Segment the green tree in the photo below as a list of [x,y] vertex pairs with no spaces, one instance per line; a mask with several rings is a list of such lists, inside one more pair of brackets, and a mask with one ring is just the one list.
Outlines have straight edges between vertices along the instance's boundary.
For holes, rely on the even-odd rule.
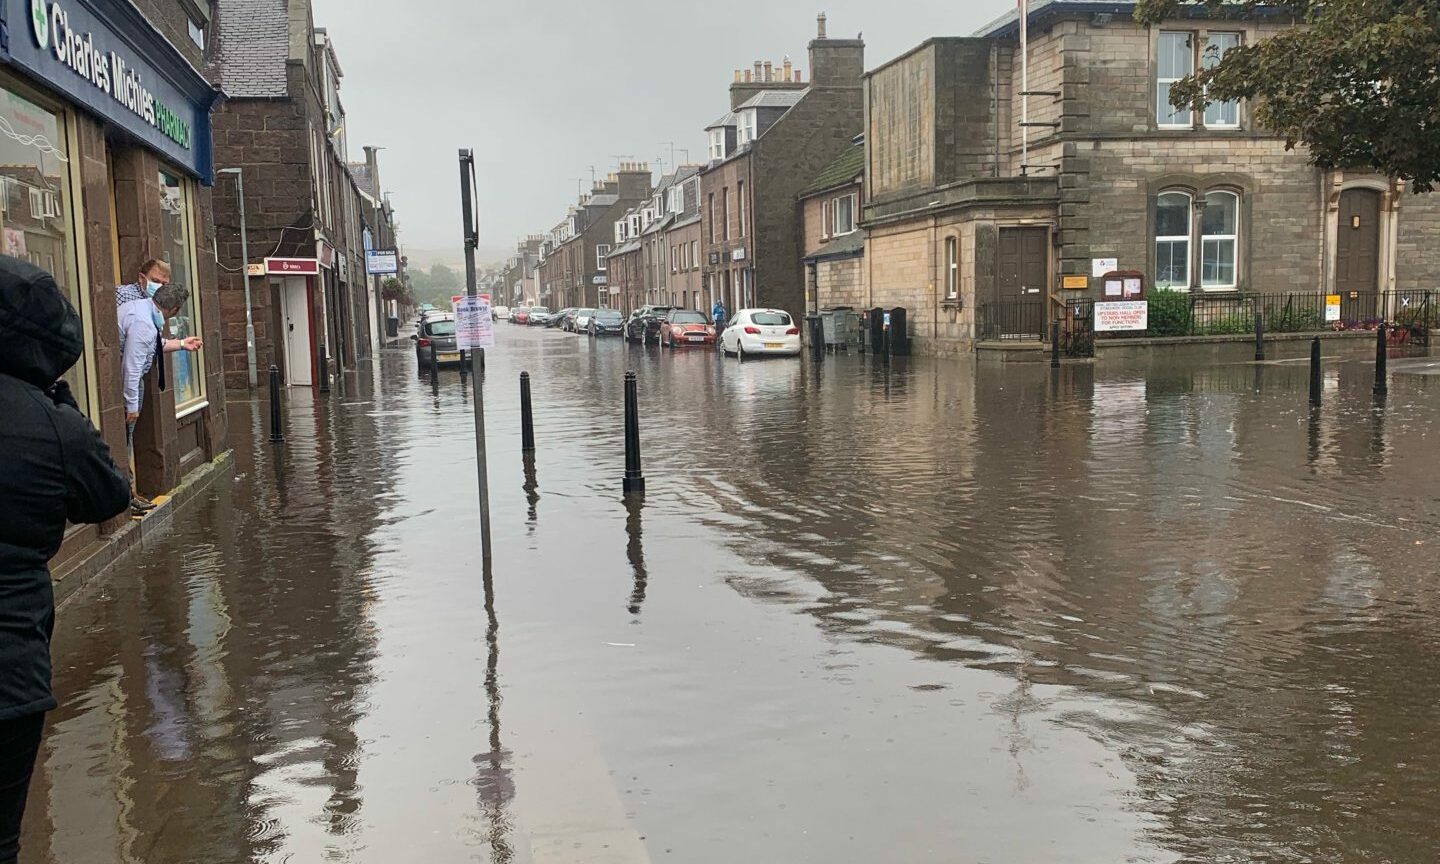
[[448,289],[456,289],[463,287],[461,277],[451,268],[441,263],[437,263],[431,266],[429,275],[437,287]]
[[1408,181],[1415,191],[1430,191],[1440,179],[1440,12],[1432,0],[1140,0],[1134,16],[1142,23],[1157,23],[1203,6],[1212,16],[1252,15],[1265,6],[1271,15],[1289,13],[1298,26],[1227,52],[1222,59],[1171,89],[1173,103],[1201,110],[1206,101],[1251,99],[1258,123],[1286,137],[1288,146],[1304,145],[1319,168],[1365,170]]

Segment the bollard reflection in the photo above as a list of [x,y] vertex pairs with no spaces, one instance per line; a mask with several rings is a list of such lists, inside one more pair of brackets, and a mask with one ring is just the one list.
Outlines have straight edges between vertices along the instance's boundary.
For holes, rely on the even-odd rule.
[[527,524],[529,533],[533,534],[537,526],[538,518],[538,512],[537,505],[540,498],[534,453],[524,453],[523,458],[523,468],[525,481],[522,488],[525,493],[528,507],[527,514]]
[[511,753],[502,746],[500,709],[503,702],[498,681],[499,628],[495,602],[492,563],[486,558],[483,571],[484,604],[487,618],[486,640],[487,648],[487,662],[484,684],[487,700],[488,750],[473,757],[476,773],[473,782],[477,790],[479,807],[485,821],[485,839],[491,851],[490,861],[499,864],[512,861],[514,857],[513,835],[515,828],[513,818],[507,809],[515,797],[514,775],[510,763]]
[[645,563],[642,539],[642,511],[644,503],[643,496],[628,495],[624,497],[627,514],[626,525],[627,541],[627,557],[632,568],[634,581],[628,607],[630,614],[638,615],[645,599],[648,581],[648,576]]

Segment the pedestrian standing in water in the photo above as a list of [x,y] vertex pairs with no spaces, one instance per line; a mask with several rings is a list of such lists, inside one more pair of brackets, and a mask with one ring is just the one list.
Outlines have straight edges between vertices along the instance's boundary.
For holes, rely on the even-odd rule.
[[30,780],[41,742],[45,712],[57,706],[51,691],[50,641],[54,623],[54,603],[48,563],[60,548],[66,523],[99,523],[125,512],[130,500],[129,485],[97,430],[79,410],[62,375],[78,361],[84,348],[82,323],[49,274],[15,258],[0,255],[0,414],[6,421],[0,424],[0,864],[14,864],[18,858],[20,830]]
[[719,332],[723,330],[726,324],[726,309],[722,300],[717,298],[712,309],[712,319],[718,336]]

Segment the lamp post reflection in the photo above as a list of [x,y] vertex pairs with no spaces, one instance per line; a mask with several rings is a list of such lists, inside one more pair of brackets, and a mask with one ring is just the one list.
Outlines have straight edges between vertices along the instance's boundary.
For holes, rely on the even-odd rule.
[[483,573],[484,603],[487,618],[486,640],[488,653],[484,687],[488,703],[489,751],[475,755],[476,776],[473,782],[477,789],[481,811],[486,821],[486,840],[491,850],[491,861],[495,864],[505,864],[515,858],[511,837],[514,831],[513,819],[506,809],[515,796],[514,774],[509,765],[510,753],[503,748],[501,740],[500,710],[502,699],[498,682],[499,628],[495,604],[492,564],[486,559]]

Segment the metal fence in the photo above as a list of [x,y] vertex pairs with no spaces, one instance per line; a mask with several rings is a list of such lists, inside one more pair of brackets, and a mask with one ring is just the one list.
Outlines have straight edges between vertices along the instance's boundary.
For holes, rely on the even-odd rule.
[[1257,314],[1261,316],[1266,333],[1303,333],[1337,331],[1375,330],[1382,322],[1392,327],[1391,343],[1429,344],[1430,329],[1440,326],[1439,292],[1424,290],[1385,292],[1353,292],[1341,294],[1338,320],[1328,320],[1326,294],[1305,292],[1226,294],[1222,295],[1154,290],[1148,293],[1148,328],[1143,331],[1096,333],[1093,328],[1094,299],[1074,299],[1066,301],[1062,321],[1062,348],[1072,356],[1090,356],[1096,339],[1236,335],[1254,334]]
[[1001,301],[984,303],[977,305],[977,338],[982,341],[1007,340],[1042,340],[1047,338],[1048,324],[1045,305],[1037,300],[1021,301]]

